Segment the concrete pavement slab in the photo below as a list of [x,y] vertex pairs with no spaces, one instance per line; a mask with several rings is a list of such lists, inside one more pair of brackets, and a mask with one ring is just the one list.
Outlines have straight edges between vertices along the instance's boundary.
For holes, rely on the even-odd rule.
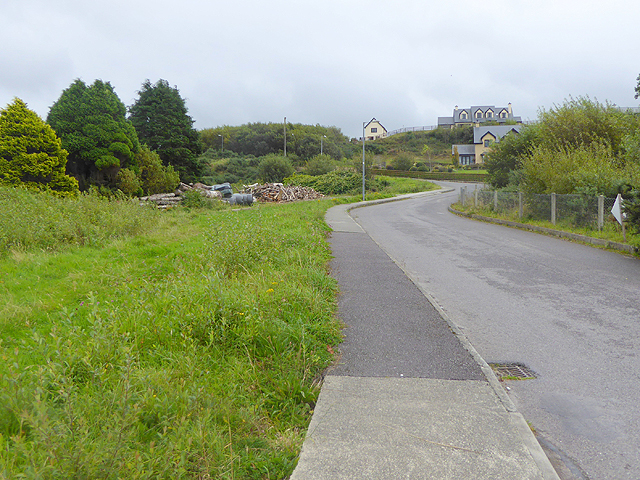
[[330,376],[326,377],[305,441],[301,457],[291,480],[322,479],[545,479],[523,439],[518,420],[506,411],[488,383],[483,381],[455,381],[438,379],[350,377]]

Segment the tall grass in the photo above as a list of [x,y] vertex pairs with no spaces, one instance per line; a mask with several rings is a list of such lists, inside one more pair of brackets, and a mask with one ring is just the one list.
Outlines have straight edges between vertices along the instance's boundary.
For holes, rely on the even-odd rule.
[[138,234],[146,230],[152,223],[157,221],[158,212],[150,208],[144,209],[131,200],[110,200],[91,195],[82,195],[76,198],[60,198],[44,193],[35,193],[22,188],[0,187],[0,258],[11,251],[21,252],[37,250],[56,251],[72,246],[83,245],[101,246],[114,239]]
[[333,361],[332,346],[340,341],[340,328],[334,317],[336,284],[326,271],[330,256],[323,215],[331,200],[214,212],[177,210],[163,213],[162,229],[147,227],[147,233],[103,243],[102,248],[75,248],[52,254],[45,251],[0,259],[0,360],[0,478],[257,478],[283,478],[292,473],[317,396],[319,374]]

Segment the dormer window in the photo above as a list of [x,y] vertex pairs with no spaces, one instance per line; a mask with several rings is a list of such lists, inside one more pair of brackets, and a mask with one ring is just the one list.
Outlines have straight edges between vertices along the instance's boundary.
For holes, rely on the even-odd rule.
[[466,111],[463,111],[462,113],[461,111],[460,118],[464,120],[468,119],[468,116]]
[[493,111],[489,110],[486,113],[486,118],[493,118]]
[[507,118],[508,114],[504,109],[500,114],[500,118],[505,119]]
[[477,119],[479,119],[483,118],[483,112],[480,110],[478,110],[475,115]]

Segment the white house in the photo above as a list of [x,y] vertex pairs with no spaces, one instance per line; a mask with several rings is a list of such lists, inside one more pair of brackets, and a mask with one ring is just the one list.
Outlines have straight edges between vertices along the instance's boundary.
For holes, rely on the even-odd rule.
[[387,136],[387,131],[385,127],[378,121],[374,118],[365,125],[365,133],[364,133],[366,141],[374,140],[379,138],[383,138]]

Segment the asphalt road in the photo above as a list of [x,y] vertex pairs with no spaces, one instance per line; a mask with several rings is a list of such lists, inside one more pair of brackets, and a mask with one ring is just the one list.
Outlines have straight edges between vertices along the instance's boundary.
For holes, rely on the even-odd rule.
[[446,211],[458,193],[453,193],[389,203],[352,210],[351,214],[366,231],[410,276],[422,288],[430,293],[487,362],[516,362],[524,364],[537,373],[538,379],[509,382],[509,395],[525,418],[533,425],[542,439],[558,450],[565,460],[565,478],[612,479],[639,479],[640,472],[640,261],[634,258],[532,233],[458,217]]

